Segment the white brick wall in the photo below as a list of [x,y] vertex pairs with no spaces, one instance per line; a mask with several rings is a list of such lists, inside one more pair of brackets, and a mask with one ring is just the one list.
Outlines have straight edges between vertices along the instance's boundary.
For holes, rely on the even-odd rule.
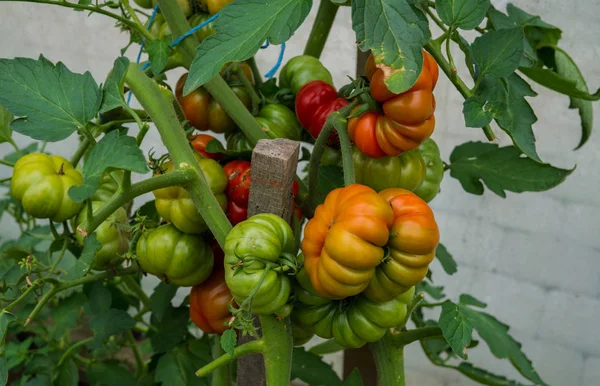
[[[541,95],[531,102],[540,119],[534,129],[538,137],[538,151],[542,158],[562,167],[578,167],[562,186],[545,193],[509,194],[504,200],[487,191],[483,196],[466,195],[457,181],[447,177],[442,186],[442,194],[432,203],[442,232],[442,240],[459,263],[459,272],[451,277],[445,276],[437,262],[433,266],[436,281],[446,287],[446,292],[456,299],[460,293],[468,292],[489,303],[489,310],[511,326],[511,330],[546,381],[551,385],[592,386],[600,384],[600,335],[596,330],[600,316],[600,174],[597,166],[600,160],[600,133],[594,133],[588,144],[581,150],[571,151],[579,141],[580,131],[577,113],[567,109],[568,99],[533,86]],[[90,70],[99,82],[104,79],[126,38],[111,27],[113,22],[100,16],[89,17],[69,10],[30,4],[0,3],[0,57],[22,56],[35,57],[41,52],[52,61],[62,60],[74,71]],[[515,0],[516,5],[563,28],[562,46],[569,52],[580,66],[592,90],[600,86],[600,23],[600,2],[587,0]],[[446,160],[454,146],[469,140],[485,140],[481,130],[463,127],[462,98],[443,77],[436,90],[438,126],[434,135]],[[345,74],[354,74],[355,44],[349,21],[349,8],[341,11],[322,59],[332,71],[338,87],[346,82]],[[408,385],[460,386],[474,384],[454,371],[432,368],[417,344],[406,349]],[[506,361],[498,361],[483,344],[469,354],[475,364],[518,378],[517,374]],[[307,22],[289,43],[286,58],[301,53],[311,24]],[[272,47],[260,53],[258,61],[264,73],[275,63],[278,50]],[[151,131],[144,145],[145,150],[162,148],[157,132]],[[0,224],[0,234],[5,238],[15,236],[15,230],[5,218]],[[72,146],[50,144],[49,150],[68,155],[74,150]],[[505,135],[496,129],[502,145],[510,143]],[[0,155],[10,151],[8,145],[0,145]],[[595,104],[596,120],[600,119],[600,104]],[[0,168],[0,179],[9,174],[5,168]],[[502,9],[508,1],[493,1]],[[145,282],[145,287],[151,289],[156,282]],[[29,139],[19,138],[19,144],[27,144]],[[130,57],[138,53],[132,48]]]

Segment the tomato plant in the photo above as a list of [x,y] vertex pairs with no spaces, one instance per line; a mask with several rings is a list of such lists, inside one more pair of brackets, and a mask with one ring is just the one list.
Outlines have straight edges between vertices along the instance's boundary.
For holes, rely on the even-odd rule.
[[[418,341],[432,365],[454,370],[482,384],[546,384],[505,324],[481,309],[487,305],[471,295],[444,294],[429,266],[436,257],[445,273],[453,275],[458,267],[443,241],[431,201],[441,193],[445,172],[472,195],[547,191],[563,182],[573,171],[552,166],[538,154],[532,125],[538,118],[528,98],[536,96],[529,81],[570,98],[570,106],[580,112],[583,147],[592,133],[593,103],[600,93],[590,93],[575,61],[559,46],[562,30],[510,4],[505,14],[487,1],[321,0],[303,54],[287,58],[284,45],[307,18],[313,0],[155,0],[97,1],[28,0],[112,18],[129,41],[103,80],[44,58],[0,58],[0,145],[13,152],[0,159],[2,169],[0,212],[21,235],[0,242],[0,385],[251,385],[284,386],[295,376],[310,385],[363,384],[357,371],[345,381],[321,360],[323,354],[367,345],[374,356],[378,380],[365,378],[364,384],[405,386],[404,347]],[[465,99],[462,109],[465,126],[481,129],[488,143],[475,138],[447,152],[448,139],[436,133],[436,103],[449,104],[436,87],[441,77]],[[356,74],[347,74],[318,60],[341,6],[349,6],[360,65]],[[472,339],[474,329],[498,359],[507,359],[527,381],[514,381],[467,363],[467,352],[479,342]],[[259,49],[280,46],[280,55],[271,71],[258,67],[255,56]],[[147,133],[155,131],[165,148],[148,146]],[[308,350],[303,347],[314,335],[327,340]],[[463,124],[454,117],[437,116],[447,127]],[[179,287],[189,287],[189,297],[176,297]],[[438,36],[433,36],[429,24],[438,25]],[[465,234],[462,243],[472,243],[473,235]],[[504,146],[491,142],[502,134]],[[333,79],[348,79],[334,87]],[[358,371],[372,361],[364,359]]]

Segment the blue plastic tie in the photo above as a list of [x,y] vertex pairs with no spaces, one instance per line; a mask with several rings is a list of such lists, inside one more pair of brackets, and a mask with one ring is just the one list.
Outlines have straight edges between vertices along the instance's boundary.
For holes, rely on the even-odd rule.
[[287,45],[284,41],[281,45],[279,56],[277,61],[274,67],[266,74],[265,75],[266,78],[272,78],[277,71],[281,65],[283,60],[284,55],[286,46]]
[[264,44],[259,48],[264,49],[265,49],[269,47],[270,43],[268,39],[267,39]]
[[172,48],[179,44],[182,41],[186,38],[190,36],[216,19],[219,15],[219,13],[216,13],[216,14],[212,16],[208,19],[197,26],[196,26],[192,28],[184,34],[174,40],[170,46]]

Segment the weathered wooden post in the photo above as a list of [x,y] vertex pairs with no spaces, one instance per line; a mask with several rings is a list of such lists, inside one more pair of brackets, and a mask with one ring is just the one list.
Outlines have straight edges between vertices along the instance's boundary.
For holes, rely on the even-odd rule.
[[[293,211],[293,203],[292,188],[297,166],[300,146],[299,142],[292,141],[287,139],[277,139],[273,140],[259,140],[252,154],[251,183],[248,210],[248,217],[261,213],[271,213],[279,216],[289,222]],[[261,353],[242,357],[238,361],[238,386],[261,386],[266,385],[264,364]],[[240,339],[240,345],[252,339],[252,337],[246,336]],[[260,327],[259,320],[255,317],[255,326]]]

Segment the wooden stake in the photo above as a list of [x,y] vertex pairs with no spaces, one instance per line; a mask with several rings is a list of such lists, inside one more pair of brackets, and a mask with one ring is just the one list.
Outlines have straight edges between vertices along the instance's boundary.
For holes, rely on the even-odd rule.
[[[249,199],[248,212],[248,217],[261,213],[271,213],[279,216],[289,222],[293,209],[293,203],[292,188],[299,155],[300,143],[286,139],[276,139],[274,140],[259,140],[253,152],[251,171],[251,186]],[[237,386],[266,386],[264,362],[261,354],[253,354],[242,357],[238,360],[238,369]],[[254,338],[246,336],[240,338],[240,345]],[[255,325],[260,329],[259,319],[255,317]]]

